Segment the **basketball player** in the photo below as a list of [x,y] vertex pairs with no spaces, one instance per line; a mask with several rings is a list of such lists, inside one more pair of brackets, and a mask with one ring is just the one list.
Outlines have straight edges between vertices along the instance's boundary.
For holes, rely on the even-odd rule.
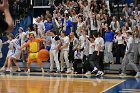
[[7,64],[8,64],[8,60],[10,57],[11,56],[12,56],[14,52],[13,49],[13,44],[11,42],[13,38],[14,40],[14,36],[12,35],[7,35],[8,39],[9,40],[1,44],[5,45],[3,44],[9,44],[8,49],[9,49],[7,55],[5,62],[3,66],[0,70],[0,71],[4,71]]
[[17,70],[19,73],[21,71],[18,63],[17,64],[17,60],[19,60],[21,55],[21,50],[19,50],[20,46],[20,43],[18,38],[13,39],[11,42],[13,45],[13,47],[14,53],[9,57],[8,62],[8,69],[5,71],[10,71],[10,67],[12,60],[14,62],[18,69]]
[[[8,34],[7,37],[8,37],[8,41],[7,41],[2,44],[6,44],[9,43],[9,48],[8,46],[9,49],[6,59],[4,66],[0,69],[2,70],[0,71],[5,70],[6,65],[8,64],[8,66],[6,70],[7,71],[13,72],[12,71],[11,62],[11,58],[14,54],[15,56],[14,49],[15,44],[14,44],[16,40],[15,38],[14,40],[14,35],[12,34]],[[15,62],[15,59],[14,61],[17,67],[19,70],[20,72],[20,69],[17,63],[18,62]]]

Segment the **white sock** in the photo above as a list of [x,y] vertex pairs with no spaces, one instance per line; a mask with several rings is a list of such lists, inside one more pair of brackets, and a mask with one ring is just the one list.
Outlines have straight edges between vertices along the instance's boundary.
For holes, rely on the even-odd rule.
[[41,68],[42,72],[44,72],[44,70],[45,69]]
[[94,66],[94,70],[97,70],[96,66],[95,68]]
[[18,71],[21,71],[20,67],[19,69],[18,67]]
[[30,72],[30,69],[28,69],[28,72]]

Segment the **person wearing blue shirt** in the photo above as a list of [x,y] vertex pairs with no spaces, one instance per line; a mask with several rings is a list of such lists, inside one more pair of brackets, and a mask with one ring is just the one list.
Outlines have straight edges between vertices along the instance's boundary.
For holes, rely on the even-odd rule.
[[115,35],[113,31],[106,31],[105,34],[105,42],[112,42],[114,39],[114,35]]
[[52,29],[53,29],[53,23],[50,17],[47,17],[47,22],[44,23],[45,27],[45,33]]
[[69,14],[66,14],[65,16],[66,22],[65,26],[66,24],[66,35],[67,35],[71,34],[69,33],[72,32],[72,23],[70,19],[69,21]]
[[111,63],[115,62],[113,60],[113,55],[112,50],[114,37],[115,33],[114,32],[109,29],[111,28],[106,28],[105,32],[106,30],[105,35],[105,62],[108,63],[110,62]]

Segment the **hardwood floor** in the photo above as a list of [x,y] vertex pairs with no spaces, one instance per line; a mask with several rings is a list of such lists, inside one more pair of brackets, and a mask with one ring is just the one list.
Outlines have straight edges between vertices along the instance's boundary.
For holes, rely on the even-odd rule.
[[97,79],[80,78],[71,78],[69,75],[65,77],[54,77],[34,76],[7,76],[3,75],[5,76],[0,76],[0,93],[101,93],[106,90],[117,84],[121,83],[124,80],[108,79],[101,79],[95,78]]

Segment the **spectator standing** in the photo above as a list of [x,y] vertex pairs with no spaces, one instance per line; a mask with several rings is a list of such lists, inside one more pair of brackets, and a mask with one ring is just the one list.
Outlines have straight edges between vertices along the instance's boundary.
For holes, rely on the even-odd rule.
[[47,17],[47,21],[44,23],[45,29],[45,33],[52,29],[53,29],[53,23],[51,17]]
[[45,27],[44,26],[44,22],[43,22],[41,17],[38,17],[35,24],[37,24],[38,28],[38,32],[40,37],[43,38],[44,34]]
[[77,48],[79,44],[79,40],[75,37],[74,32],[71,32],[69,36],[70,41],[69,48],[69,62],[73,63],[74,61],[74,52]]
[[[65,25],[64,28],[65,26],[64,31],[66,31],[66,35],[67,35],[71,34],[69,33],[72,32],[72,22],[69,18],[69,14],[66,14],[65,16],[65,20],[66,22],[63,21],[64,26]],[[64,23],[65,23],[66,24],[64,24]]]
[[50,72],[53,72],[54,66],[54,60],[57,68],[57,71],[55,72],[60,72],[60,66],[58,58],[58,54],[60,46],[61,46],[61,42],[59,36],[57,36],[55,31],[51,30],[50,32],[52,33],[50,33],[52,37],[51,38],[51,42],[50,55]]
[[122,66],[121,70],[122,68],[122,73],[119,75],[124,76],[126,75],[126,67],[127,65],[131,65],[131,67],[136,71],[134,72],[138,72],[137,73],[135,77],[140,77],[140,73],[138,68],[137,67],[135,63],[134,65],[134,40],[132,34],[132,32],[128,31],[127,32],[128,39],[126,41],[127,43],[125,55],[123,59]]
[[117,47],[116,52],[117,50],[116,55],[116,63],[119,64],[121,63],[120,58],[122,57],[123,59],[125,52],[125,47],[124,40],[125,40],[123,36],[122,35],[121,31],[118,31],[116,36],[115,39],[116,44],[117,42],[117,46],[116,49]]
[[69,49],[69,41],[70,43],[69,38],[70,37],[66,36],[66,32],[65,31],[61,31],[61,38],[60,38],[62,45],[60,48],[61,52],[60,53],[61,67],[61,70],[63,73],[64,69],[64,60],[66,62],[67,70],[66,74],[67,72],[68,74],[71,73],[71,70],[68,57]]
[[105,32],[106,30],[105,35],[105,63],[110,63],[108,62],[113,63],[114,62],[113,59],[113,55],[112,50],[114,37],[114,32],[107,28],[106,28]]
[[115,16],[113,16],[112,21],[110,25],[110,28],[115,32],[119,31],[120,29],[120,25]]
[[92,56],[89,60],[90,64],[94,69],[93,68],[92,73],[95,73],[97,70],[97,72],[96,76],[100,76],[104,75],[103,69],[104,70],[103,62],[104,52],[103,54],[104,46],[104,39],[102,38],[100,33],[97,33],[93,36],[95,36],[95,42],[94,40],[95,47],[95,51],[94,51]]

